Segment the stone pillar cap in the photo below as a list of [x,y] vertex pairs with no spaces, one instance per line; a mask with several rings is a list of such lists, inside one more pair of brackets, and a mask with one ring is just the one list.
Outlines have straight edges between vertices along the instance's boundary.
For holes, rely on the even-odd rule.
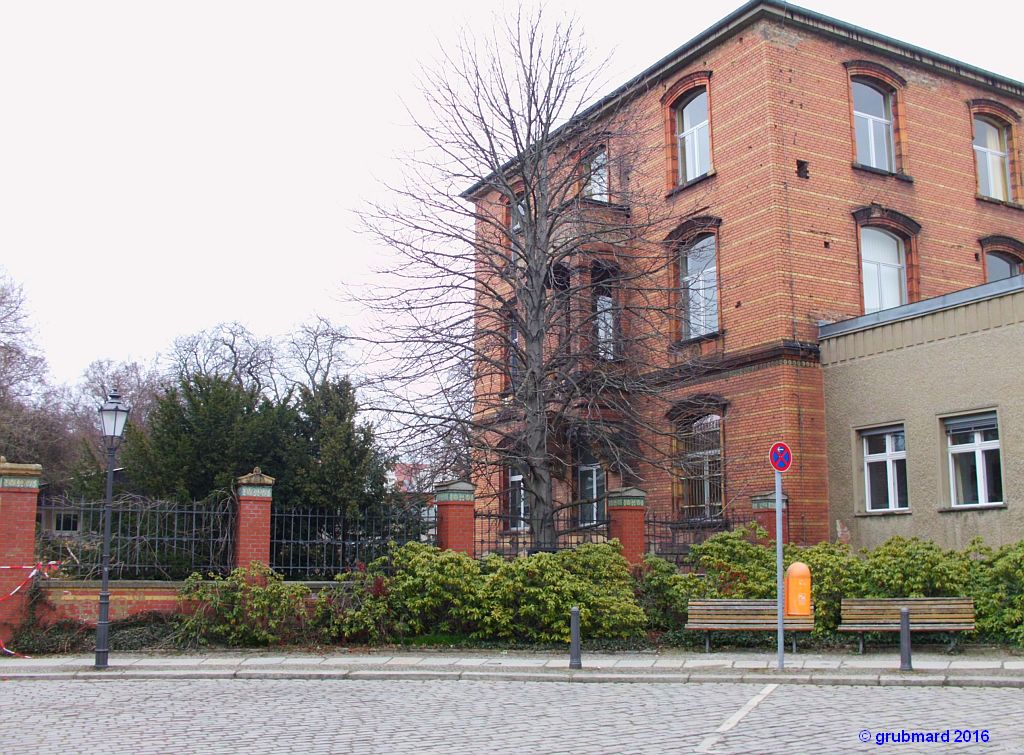
[[0,476],[40,477],[43,467],[39,464],[25,464],[8,462],[5,456],[0,456]]
[[437,483],[434,488],[435,491],[462,491],[471,492],[475,491],[475,486],[471,483],[459,480],[451,480]]
[[237,477],[237,485],[258,485],[271,486],[274,484],[275,478],[262,473],[260,467],[256,466],[252,473]]
[[607,495],[609,498],[614,497],[646,497],[646,493],[645,491],[635,487],[628,487],[624,488],[621,488],[609,491]]

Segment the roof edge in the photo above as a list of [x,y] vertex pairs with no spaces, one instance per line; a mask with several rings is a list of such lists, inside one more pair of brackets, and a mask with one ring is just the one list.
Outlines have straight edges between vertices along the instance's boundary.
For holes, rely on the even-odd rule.
[[[990,90],[1024,101],[1024,83],[988,71],[840,20],[778,0],[750,0],[582,111],[552,134],[557,134],[569,125],[593,117],[625,97],[634,95],[645,85],[659,80],[687,64],[707,47],[725,40],[761,18],[772,17],[818,33],[845,40],[859,46],[878,50],[881,54],[933,69]],[[460,198],[471,200],[491,182],[489,175],[460,193]],[[502,168],[507,169],[515,161],[511,161]]]

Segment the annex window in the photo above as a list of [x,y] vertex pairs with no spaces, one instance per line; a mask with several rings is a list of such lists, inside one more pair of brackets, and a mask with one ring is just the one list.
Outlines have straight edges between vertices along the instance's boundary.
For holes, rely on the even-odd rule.
[[583,163],[583,178],[582,195],[586,198],[601,202],[609,202],[609,170],[607,150],[603,147],[590,153]]
[[851,83],[852,91],[857,164],[889,172],[895,172],[893,94],[879,83],[861,78],[854,78]]
[[1003,503],[1003,492],[999,434],[995,412],[946,419],[944,423],[947,437],[951,496],[953,507]]
[[1009,126],[992,118],[975,115],[973,122],[973,146],[976,163],[979,195],[1003,201],[1013,201],[1012,192]]
[[595,266],[592,270],[592,281],[594,316],[594,334],[597,357],[608,362],[618,357],[618,321],[615,303],[614,279],[615,271],[611,268],[603,266]]
[[699,337],[718,331],[718,296],[716,236],[712,234],[705,234],[696,237],[692,242],[681,247],[679,258],[680,316],[682,323],[682,340]]
[[520,470],[512,466],[508,470],[507,507],[508,513],[508,530],[523,531],[529,529],[530,512],[523,481],[523,476]]
[[723,483],[721,425],[721,415],[717,413],[708,413],[678,424],[674,439],[676,473],[673,480],[673,496],[675,508],[684,519],[721,517],[723,509]]
[[688,92],[674,107],[675,123],[676,156],[678,167],[677,183],[684,184],[710,172],[711,163],[708,98],[707,87],[701,87]]
[[577,498],[579,502],[579,524],[584,525],[594,524],[605,519],[606,503],[606,474],[599,461],[588,451],[584,451],[580,455],[577,471]]
[[864,307],[865,314],[905,304],[907,299],[906,254],[903,240],[891,233],[877,228],[863,227],[860,234],[861,243]]
[[861,436],[863,447],[866,511],[883,511],[905,509],[909,508],[906,460],[906,445],[904,427],[899,426],[862,431]]

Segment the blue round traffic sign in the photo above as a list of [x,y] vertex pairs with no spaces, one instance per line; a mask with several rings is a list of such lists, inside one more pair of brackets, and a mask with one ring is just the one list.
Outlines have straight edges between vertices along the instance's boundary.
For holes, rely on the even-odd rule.
[[777,442],[772,445],[769,455],[769,459],[772,466],[777,472],[784,472],[788,470],[792,463],[793,457],[791,450],[787,444],[783,442]]

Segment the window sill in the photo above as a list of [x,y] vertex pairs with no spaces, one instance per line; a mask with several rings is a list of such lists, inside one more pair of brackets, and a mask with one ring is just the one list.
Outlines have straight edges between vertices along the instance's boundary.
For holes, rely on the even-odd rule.
[[1019,210],[1024,210],[1024,205],[1009,201],[1002,200],[984,195],[976,194],[976,199],[979,201],[1002,206],[1012,209]]
[[724,330],[717,330],[715,331],[685,339],[678,340],[670,344],[670,350],[679,350],[694,345],[709,341],[712,341],[721,338],[724,334]]
[[862,171],[876,175],[895,178],[906,183],[914,183],[914,179],[910,176],[902,172],[896,172],[880,169],[855,162],[851,166],[856,170]]
[[713,169],[702,175],[688,181],[686,183],[677,185],[668,192],[665,196],[666,200],[682,192],[696,184],[700,183],[713,177],[716,175],[716,171]]
[[973,511],[996,510],[1008,508],[1005,503],[995,503],[993,504],[983,504],[969,505],[951,506],[938,509],[938,513],[951,513]]
[[895,509],[871,511],[865,511],[857,512],[853,515],[858,518],[863,517],[895,516],[908,515],[912,514],[912,510],[908,508],[903,509]]

